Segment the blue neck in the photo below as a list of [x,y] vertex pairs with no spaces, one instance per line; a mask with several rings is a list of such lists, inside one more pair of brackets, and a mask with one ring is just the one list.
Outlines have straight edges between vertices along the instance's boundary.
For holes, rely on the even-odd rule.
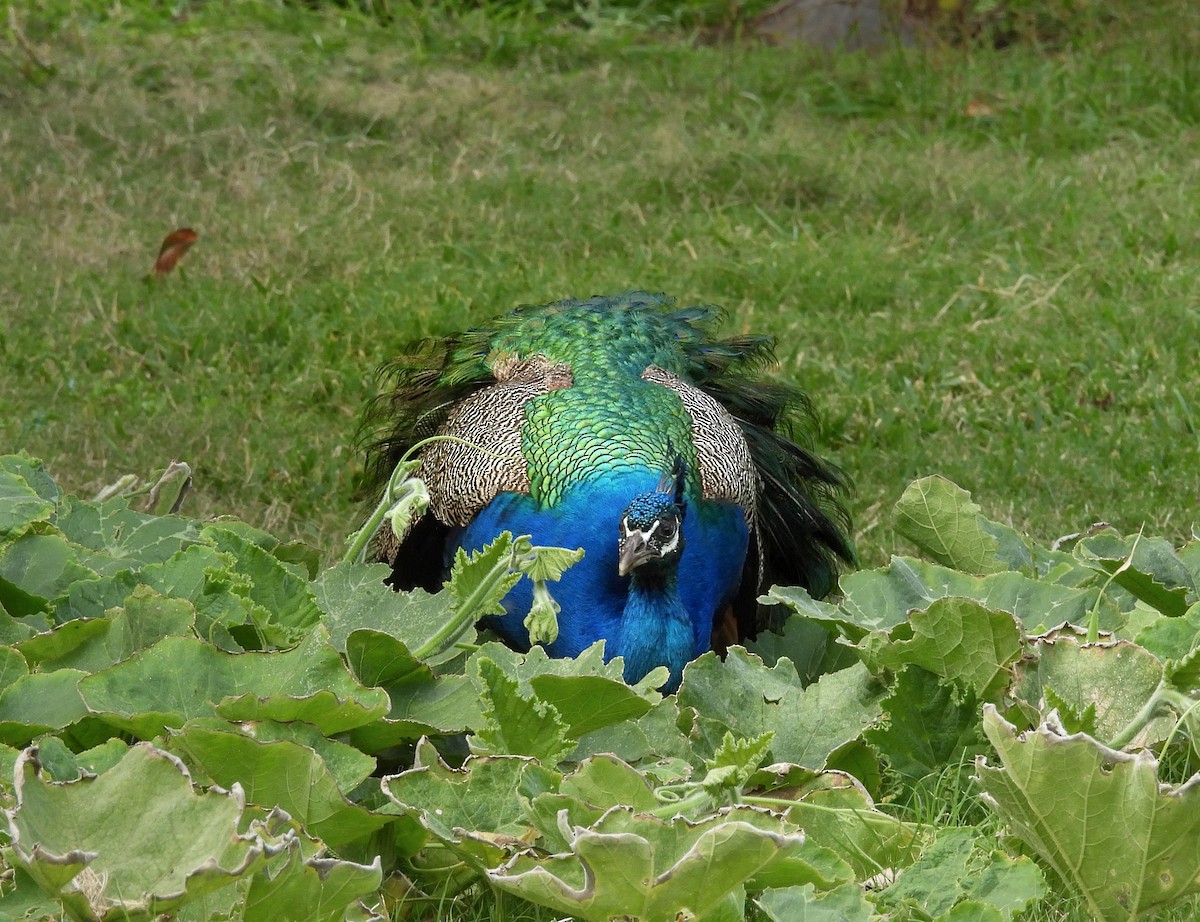
[[657,665],[666,665],[671,671],[670,679],[661,689],[669,694],[678,688],[683,667],[696,653],[692,622],[678,592],[675,568],[667,570],[651,569],[652,564],[634,571],[629,586],[629,592],[618,630],[616,648],[624,656],[624,676],[628,682],[636,682]]

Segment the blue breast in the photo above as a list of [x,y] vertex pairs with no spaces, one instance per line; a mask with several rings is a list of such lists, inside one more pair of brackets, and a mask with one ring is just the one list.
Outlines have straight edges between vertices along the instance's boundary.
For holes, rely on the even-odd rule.
[[[729,503],[690,499],[683,527],[685,547],[677,569],[675,593],[636,593],[631,606],[631,578],[617,573],[619,522],[632,497],[655,489],[662,473],[645,469],[610,474],[576,484],[555,505],[542,507],[528,494],[500,493],[459,536],[457,544],[469,550],[481,548],[503,530],[530,535],[536,545],[584,548],[586,556],[549,589],[560,606],[558,639],[546,648],[552,656],[574,656],[598,640],[606,639],[606,657],[625,656],[627,680],[636,681],[657,664],[671,667],[673,679],[667,690],[676,684],[683,664],[709,649],[714,616],[736,594],[748,545],[748,529],[742,509]],[[522,623],[532,603],[531,583],[523,579],[510,593],[503,604],[508,614],[490,621],[507,642],[526,649],[530,641]]]

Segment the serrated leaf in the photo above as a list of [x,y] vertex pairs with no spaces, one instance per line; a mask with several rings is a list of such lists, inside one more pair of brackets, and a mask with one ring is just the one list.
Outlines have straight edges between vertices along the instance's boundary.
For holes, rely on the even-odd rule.
[[731,647],[723,664],[712,652],[686,665],[677,701],[680,706],[693,708],[708,721],[716,721],[738,735],[754,738],[768,732],[776,733],[771,748],[775,759],[819,769],[834,750],[857,737],[878,718],[882,692],[861,663],[824,677],[803,689],[790,661],[783,657],[771,670],[763,667],[761,660],[739,647]]
[[514,540],[509,532],[504,532],[482,550],[473,551],[469,554],[460,547],[455,557],[448,584],[456,610],[470,610],[476,620],[488,615],[504,615],[505,611],[501,603],[505,595],[521,578],[520,572],[512,572],[515,562],[513,556]]
[[68,727],[87,716],[88,712],[78,690],[78,681],[87,674],[76,670],[61,670],[51,673],[36,673],[19,677],[0,693],[0,742],[22,747],[43,733]]
[[[1039,707],[1039,695],[1044,697],[1046,688],[1052,690],[1057,705],[1067,705],[1078,718],[1090,709],[1094,714],[1095,733],[1102,740],[1111,740],[1137,717],[1158,687],[1163,675],[1163,666],[1153,655],[1129,641],[1086,643],[1068,633],[1059,632],[1035,640],[1036,661],[1023,665],[1028,676],[1018,686],[1017,693],[1032,706]],[[1144,745],[1158,741],[1169,728],[1169,722],[1163,721],[1145,727],[1134,742]]]
[[523,757],[509,756],[486,757],[472,756],[458,772],[439,761],[384,778],[382,786],[384,792],[406,815],[413,816],[443,845],[468,864],[476,873],[497,865],[510,855],[513,848],[524,848],[534,832],[525,816],[520,790],[522,775],[535,763]]
[[282,629],[293,638],[319,621],[321,613],[315,602],[307,580],[300,577],[271,553],[233,529],[208,525],[202,530],[201,537],[234,559],[233,571],[244,575],[248,582],[245,597],[267,613],[268,623]]
[[325,641],[324,631],[315,629],[293,650],[283,652],[230,654],[188,637],[169,637],[119,664],[80,680],[80,692],[90,709],[115,726],[149,739],[168,727],[180,727],[189,718],[221,715],[234,720],[260,719],[305,720],[330,735],[365,724],[385,713],[388,702],[383,690],[364,688],[352,678],[339,655]]
[[872,904],[867,901],[860,886],[855,883],[848,883],[823,893],[818,893],[814,885],[768,890],[756,898],[755,902],[771,922],[870,922],[874,917]]
[[482,688],[484,726],[480,727],[470,742],[474,751],[531,756],[552,767],[575,746],[569,735],[569,727],[553,706],[540,699],[520,696],[518,682],[509,678],[494,661],[485,657],[477,661]]
[[1102,572],[1112,575],[1115,582],[1136,597],[1169,617],[1177,617],[1185,614],[1190,602],[1197,601],[1197,588],[1190,572],[1177,555],[1172,545],[1163,539],[1136,535],[1123,538],[1114,532],[1108,531],[1082,539],[1075,547],[1076,558]]
[[517,681],[520,695],[527,697],[533,696],[554,706],[568,726],[570,737],[576,738],[610,725],[641,717],[663,698],[655,688],[665,680],[665,669],[654,670],[634,686],[627,685],[622,677],[623,662],[620,656],[606,662],[604,658],[604,641],[599,641],[572,658],[550,658],[541,647],[533,647],[525,653],[518,653],[498,643],[485,643],[470,659],[466,672],[478,672],[477,663],[485,658],[492,660],[509,678]]
[[35,522],[48,520],[54,512],[55,504],[48,499],[42,497],[24,478],[14,471],[0,467],[0,536],[16,532]]
[[581,560],[585,554],[583,548],[572,549],[536,546],[531,548],[532,553],[527,561],[522,561],[521,568],[527,577],[535,581],[558,581],[567,569]]
[[1200,775],[1181,786],[1159,784],[1157,760],[1145,752],[1129,753],[1113,750],[1082,734],[1066,735],[1053,716],[1035,730],[1019,734],[990,704],[984,707],[983,728],[998,753],[1000,767],[990,767],[982,756],[977,759],[978,780],[984,790],[984,799],[1026,844],[1039,854],[1073,891],[1083,896],[1092,912],[1102,920],[1126,920],[1200,889]]
[[248,876],[283,846],[270,845],[254,832],[238,834],[244,808],[237,791],[196,793],[182,765],[174,758],[145,744],[133,747],[119,763],[101,775],[66,784],[48,782],[39,777],[34,751],[25,752],[17,766],[16,808],[7,814],[15,859],[48,893],[59,895],[74,917],[87,920],[146,919],[175,910],[200,896]]
[[[453,615],[453,598],[445,592],[432,595],[420,590],[398,594],[383,582],[390,574],[390,568],[382,564],[359,564],[343,562],[321,574],[313,584],[313,595],[321,610],[335,648],[345,651],[350,637],[357,630],[367,630],[388,635],[403,646],[403,654],[395,648],[396,655],[407,658],[414,665],[407,671],[416,672],[419,660],[411,653],[427,646],[442,632]],[[467,624],[459,640],[468,644],[475,642],[474,628]],[[452,648],[443,655],[426,658],[427,663],[436,664],[456,654]]]
[[906,489],[894,508],[895,529],[936,561],[952,568],[978,574],[994,573],[1006,568],[997,557],[998,540],[982,527],[979,506],[972,502],[970,493],[943,477],[934,475],[912,482]]
[[907,622],[896,627],[887,634],[871,634],[859,644],[869,665],[897,670],[908,664],[916,664],[950,681],[970,689],[982,699],[996,699],[1011,682],[1010,667],[1021,654],[1022,633],[1020,626],[1009,612],[992,610],[969,598],[946,597],[934,601],[926,609],[913,612]]
[[797,884],[808,871],[815,877],[822,876],[803,863],[804,835],[789,830],[778,817],[746,807],[730,808],[693,825],[680,817],[668,821],[615,806],[589,828],[575,827],[570,834],[571,853],[541,857],[520,853],[503,866],[486,872],[491,885],[576,918],[604,922],[618,918],[639,922],[659,922],[666,919],[699,919],[725,901],[731,890],[790,858]]
[[332,858],[306,858],[297,841],[289,844],[286,861],[276,860],[253,876],[246,895],[243,922],[274,922],[285,919],[289,922],[343,922],[350,903],[376,891],[383,880],[379,855],[370,866]]
[[882,707],[887,719],[884,725],[868,729],[863,736],[882,755],[891,770],[911,783],[943,771],[946,766],[973,761],[973,756],[988,749],[979,722],[979,703],[973,693],[956,694],[953,688],[941,682],[937,676],[918,666],[909,666],[900,673]]
[[[933,843],[889,886],[877,894],[878,907],[894,910],[906,905],[917,907],[921,912],[938,919],[954,919],[991,918],[1009,920],[1042,897],[1046,891],[1045,881],[1039,868],[1028,857],[1012,858],[992,850],[991,840],[972,827],[944,827],[939,830]],[[986,866],[978,867],[986,859]]]
[[372,813],[349,802],[320,756],[308,746],[289,740],[262,740],[253,738],[230,727],[221,729],[197,724],[171,734],[170,747],[202,771],[217,784],[229,790],[235,783],[241,785],[247,801],[269,809],[278,806],[303,825],[308,832],[335,847],[367,836],[388,823],[391,818]]
[[[1081,589],[1036,579],[1012,571],[979,577],[909,558],[893,557],[888,567],[878,570],[861,570],[843,576],[840,583],[845,596],[841,606],[844,613],[842,622],[851,638],[856,640],[869,631],[890,629],[905,621],[911,611],[927,609],[937,599],[954,596],[973,599],[988,608],[1013,614],[1029,631],[1041,626],[1048,627],[1064,622],[1085,623],[1096,603],[1098,589]],[[1101,605],[1102,621],[1116,617],[1117,613],[1110,602]]]
[[905,867],[915,859],[927,836],[925,830],[915,824],[902,821],[878,810],[866,790],[851,777],[837,773],[825,772],[797,787],[771,790],[772,799],[794,801],[786,814],[789,820],[804,829],[809,842],[836,852],[851,866],[859,879],[866,880],[886,871]]
[[163,562],[200,538],[200,526],[196,521],[176,516],[155,516],[131,510],[126,499],[119,497],[99,503],[89,503],[74,497],[65,497],[59,505],[54,525],[73,543],[94,552],[86,560],[100,575],[113,575],[122,570]]

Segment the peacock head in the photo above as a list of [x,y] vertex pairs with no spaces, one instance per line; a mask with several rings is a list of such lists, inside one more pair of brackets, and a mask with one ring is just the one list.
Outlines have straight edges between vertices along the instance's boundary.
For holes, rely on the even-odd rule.
[[618,571],[621,576],[627,575],[636,568],[647,565],[657,569],[665,565],[677,563],[684,547],[682,528],[686,507],[684,496],[685,473],[682,460],[677,459],[671,472],[664,477],[659,489],[636,496],[626,509],[621,519],[620,527]]

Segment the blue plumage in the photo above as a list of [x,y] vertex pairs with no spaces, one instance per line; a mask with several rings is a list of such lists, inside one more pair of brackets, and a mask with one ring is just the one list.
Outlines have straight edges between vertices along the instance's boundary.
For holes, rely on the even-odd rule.
[[[431,512],[403,535],[386,536],[379,546],[399,588],[440,583],[446,558],[458,547],[479,549],[502,531],[531,535],[536,544],[585,548],[585,556],[552,589],[561,608],[559,637],[547,649],[551,655],[573,655],[604,638],[607,656],[623,656],[626,680],[636,681],[658,665],[669,667],[667,690],[675,690],[685,663],[712,648],[752,635],[761,626],[756,597],[766,581],[804,585],[819,596],[831,589],[839,563],[853,558],[837,493],[845,486],[839,474],[789,437],[788,419],[808,410],[798,391],[753,375],[769,357],[770,341],[760,338],[714,340],[707,328],[717,314],[713,308],[675,309],[665,297],[635,293],[520,309],[479,330],[418,345],[396,366],[397,389],[379,406],[392,431],[376,448],[375,469],[383,477],[403,452],[428,434],[452,434],[472,444],[440,441],[422,448],[420,473],[431,490]],[[511,645],[523,649],[530,643],[522,622],[531,604],[530,584],[524,580],[505,599],[506,614],[490,624]]]

